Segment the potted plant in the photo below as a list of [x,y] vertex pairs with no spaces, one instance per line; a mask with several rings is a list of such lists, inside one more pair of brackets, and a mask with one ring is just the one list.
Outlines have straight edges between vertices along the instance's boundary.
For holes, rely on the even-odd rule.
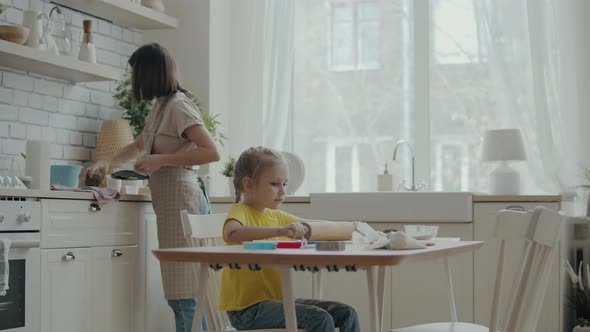
[[[122,118],[129,120],[130,125],[134,130],[134,137],[137,137],[143,130],[146,118],[152,106],[151,101],[147,101],[135,102],[132,97],[131,90],[131,84],[130,79],[128,76],[118,83],[114,97],[120,107],[125,109]],[[224,147],[224,141],[227,139],[224,134],[218,131],[218,128],[221,123],[218,121],[219,114],[209,114],[200,104],[199,100],[195,96],[192,100],[199,109],[205,126],[212,136],[215,142]]]
[[570,293],[567,297],[567,304],[572,308],[575,313],[575,322],[576,326],[574,327],[573,332],[590,332],[590,266],[586,265],[586,273],[583,277],[583,269],[582,262],[580,262],[577,273],[576,273],[568,261],[566,268],[571,281],[572,288]]
[[234,191],[233,179],[235,163],[236,162],[235,158],[231,157],[229,157],[227,161],[224,164],[223,169],[221,173],[224,176],[228,178],[229,186],[229,191],[230,195],[235,192]]

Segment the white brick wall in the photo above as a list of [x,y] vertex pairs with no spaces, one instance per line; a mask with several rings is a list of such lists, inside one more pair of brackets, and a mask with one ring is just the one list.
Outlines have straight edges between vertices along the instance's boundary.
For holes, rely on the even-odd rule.
[[[112,96],[115,91],[116,82],[107,82],[75,83],[0,67],[0,155],[17,155],[25,151],[27,139],[36,140],[42,139],[52,143],[51,157],[54,163],[83,163],[93,158],[99,130],[103,120],[120,118],[122,113]],[[118,26],[106,21],[61,7],[67,22],[74,36],[81,34],[82,20],[92,19],[94,27],[94,40],[97,47],[97,59],[99,63],[125,70],[128,58],[135,49],[142,44],[142,33],[122,26]],[[0,24],[21,24],[24,11],[39,5],[47,14],[54,5],[47,0],[0,0],[7,7],[4,13],[0,15]]]

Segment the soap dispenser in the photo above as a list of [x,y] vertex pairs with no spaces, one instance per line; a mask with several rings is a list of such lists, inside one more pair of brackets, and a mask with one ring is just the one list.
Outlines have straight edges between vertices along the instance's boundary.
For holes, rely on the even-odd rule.
[[387,163],[385,163],[383,174],[379,174],[377,184],[378,182],[378,191],[392,191],[393,189],[393,179],[392,174],[389,174]]

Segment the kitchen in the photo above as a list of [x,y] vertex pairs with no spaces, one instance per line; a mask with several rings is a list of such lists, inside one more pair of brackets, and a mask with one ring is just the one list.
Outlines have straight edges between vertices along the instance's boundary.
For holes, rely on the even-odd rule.
[[[487,221],[500,209],[513,206],[528,210],[540,204],[576,216],[587,215],[588,191],[575,186],[586,184],[581,168],[590,166],[590,156],[585,146],[590,134],[584,127],[590,120],[585,108],[590,97],[582,92],[590,76],[588,40],[575,31],[586,31],[582,14],[590,9],[584,1],[569,0],[562,6],[513,5],[478,5],[469,0],[448,4],[440,1],[254,1],[208,0],[146,1],[110,0],[87,1],[2,0],[1,25],[25,25],[38,40],[29,46],[0,39],[0,175],[12,180],[2,181],[0,209],[0,239],[9,233],[13,243],[10,255],[41,272],[26,268],[26,281],[25,318],[19,327],[0,325],[0,331],[173,331],[173,315],[163,298],[158,262],[150,251],[157,248],[155,219],[148,190],[142,183],[137,194],[124,194],[119,203],[97,205],[91,193],[49,190],[51,175],[47,165],[85,166],[98,159],[105,150],[102,124],[120,122],[126,111],[114,96],[128,72],[128,57],[142,44],[156,42],[168,47],[180,66],[182,85],[195,92],[202,108],[219,119],[221,161],[201,167],[215,213],[227,212],[234,201],[223,172],[224,162],[251,146],[266,145],[294,154],[290,175],[298,185],[291,188],[283,209],[304,218],[365,220],[378,229],[396,229],[406,223],[419,222],[440,225],[440,235],[475,240],[492,238]],[[485,259],[497,251],[490,247],[452,260],[458,277],[457,300],[459,319],[486,324],[490,310],[488,288],[480,294],[478,271],[486,270]],[[413,294],[392,278],[387,303],[390,328],[430,321],[449,320],[443,285],[437,294],[422,294],[433,300],[418,315],[412,299],[399,300],[394,294]],[[497,128],[518,128],[522,138],[511,142],[527,151],[509,164],[518,171],[520,188],[496,183],[490,176],[507,145],[490,142],[488,163],[482,161],[484,135]],[[563,266],[569,257],[564,253],[554,267],[541,326],[552,326],[545,331],[573,329],[561,293],[568,285]],[[362,290],[342,292],[343,285],[362,282],[362,274],[339,278],[329,274],[326,294],[351,304],[364,295]],[[523,11],[530,15],[555,8],[559,24],[531,19],[528,26],[517,18]],[[418,265],[401,273],[397,280],[413,279],[434,267]],[[561,29],[570,29],[563,48],[547,46]],[[485,10],[506,20],[505,30],[479,15]],[[426,192],[406,201],[402,187],[421,187]],[[295,288],[309,295],[309,275],[301,275]],[[378,207],[398,206],[398,215],[363,205],[379,201]],[[459,204],[435,192],[464,193]],[[483,32],[515,39],[501,46]],[[376,192],[380,178],[393,196],[380,196]],[[411,148],[400,147],[393,161],[395,142],[405,138]],[[358,307],[362,322],[368,314],[364,301]],[[41,181],[26,189],[16,180]],[[343,193],[336,203],[322,193]],[[538,73],[551,73],[543,85]],[[118,183],[124,193],[135,189]],[[31,142],[41,142],[36,155]],[[336,214],[334,207],[351,207]],[[293,68],[284,73],[271,68]],[[387,166],[391,177],[382,177]]]

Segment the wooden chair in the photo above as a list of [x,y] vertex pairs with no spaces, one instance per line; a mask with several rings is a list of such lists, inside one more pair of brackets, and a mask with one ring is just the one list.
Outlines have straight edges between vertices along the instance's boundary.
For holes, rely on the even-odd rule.
[[[454,321],[450,322],[426,324],[390,330],[393,332],[494,332],[498,331],[509,332],[534,332],[539,318],[554,256],[558,251],[558,242],[565,218],[561,213],[540,206],[528,212],[520,212],[508,210],[501,210],[496,217],[495,237],[500,240],[500,245],[489,327],[468,323]],[[500,308],[500,296],[502,289],[504,261],[505,257],[504,252],[505,245],[507,240],[519,240],[524,242],[524,248],[521,257],[520,270],[516,275],[511,292],[507,296],[506,308]],[[501,323],[498,316],[500,309],[504,309]]]
[[[194,247],[224,245],[222,233],[225,220],[227,215],[226,214],[194,215],[190,214],[185,210],[180,211],[183,230],[185,236]],[[208,332],[214,332],[231,331],[235,330],[231,325],[225,312],[217,310],[218,306],[218,296],[220,291],[221,281],[220,275],[221,271],[215,271],[209,268],[209,280],[208,284],[207,295],[205,299],[198,299],[206,302],[205,313],[205,317]],[[201,319],[194,319],[192,331],[195,332],[200,331],[201,323]],[[251,332],[282,332],[287,331],[284,329],[264,329],[260,330],[247,330]],[[199,275],[199,271],[195,271],[196,275]],[[298,331],[305,332],[305,330],[299,330]]]

